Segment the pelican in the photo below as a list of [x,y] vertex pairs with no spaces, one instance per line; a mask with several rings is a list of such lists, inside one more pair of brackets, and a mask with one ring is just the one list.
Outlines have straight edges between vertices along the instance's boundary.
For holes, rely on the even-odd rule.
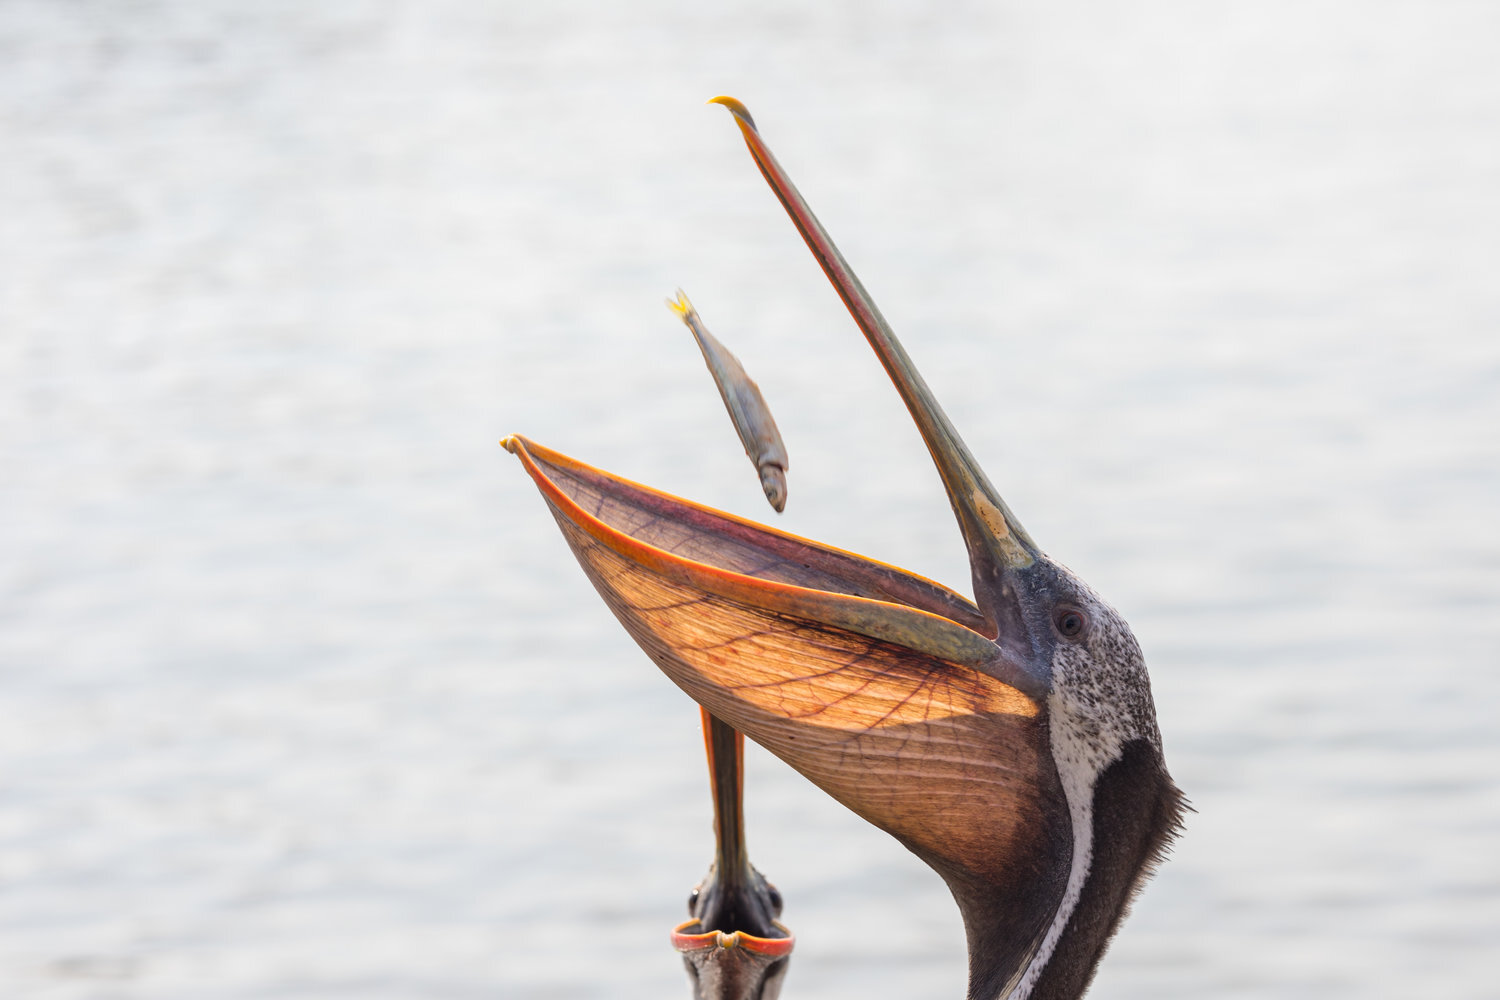
[[703,709],[701,713],[713,795],[716,845],[715,858],[709,872],[688,898],[691,919],[673,928],[672,945],[681,953],[697,1000],[778,1000],[795,942],[789,930],[777,920],[783,907],[780,894],[749,861],[743,819],[743,735]]
[[1074,1000],[1085,992],[1112,935],[1179,829],[1186,803],[1167,772],[1143,653],[1125,620],[1083,581],[1043,552],[1003,501],[952,426],[875,304],[761,137],[749,112],[737,99],[714,98],[732,113],[753,158],[888,373],[924,439],[955,513],[970,561],[974,600],[904,570],[732,516],[622,479],[515,435],[503,441],[533,479],[586,574],[619,620],[656,665],[704,709],[762,745],[861,817],[895,837],[945,880],[961,912],[968,943],[968,1000]]

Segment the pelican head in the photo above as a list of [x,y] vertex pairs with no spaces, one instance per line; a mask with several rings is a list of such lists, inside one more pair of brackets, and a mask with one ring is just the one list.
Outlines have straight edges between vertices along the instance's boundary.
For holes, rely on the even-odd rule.
[[749,861],[743,818],[743,735],[702,709],[704,734],[714,802],[715,857],[709,872],[689,896],[690,919],[673,929],[672,944],[683,957],[696,1000],[778,1000],[795,942],[789,930],[778,921],[783,905],[780,894]]
[[1185,804],[1166,770],[1144,658],[1126,621],[1084,582],[1041,550],[984,476],[870,297],[762,139],[747,109],[732,98],[715,98],[732,112],[751,154],[891,377],[934,459],[969,552],[974,601],[907,571],[761,526],[621,479],[516,436],[503,441],[531,474],[586,573],[620,621],[662,671],[705,709],[764,746],[863,818],[897,838],[945,879],[962,913],[969,948],[969,1000],[1072,1000],[1082,994],[1130,902],[1176,833]]

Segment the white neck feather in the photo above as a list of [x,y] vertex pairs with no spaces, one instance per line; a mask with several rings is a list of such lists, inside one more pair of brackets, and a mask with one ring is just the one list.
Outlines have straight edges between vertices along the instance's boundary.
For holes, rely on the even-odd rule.
[[1021,974],[994,1000],[1028,1000],[1060,941],[1065,930],[1077,907],[1091,870],[1093,855],[1093,822],[1092,811],[1095,787],[1100,775],[1122,752],[1123,736],[1113,727],[1075,713],[1068,697],[1055,692],[1049,698],[1051,748],[1068,807],[1073,834],[1072,855],[1067,883],[1051,922]]

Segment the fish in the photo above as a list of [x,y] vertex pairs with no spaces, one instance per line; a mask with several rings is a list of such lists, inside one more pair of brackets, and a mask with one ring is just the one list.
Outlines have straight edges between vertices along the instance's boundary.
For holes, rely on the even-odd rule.
[[669,306],[692,331],[748,456],[756,467],[766,498],[777,513],[783,512],[787,499],[786,473],[789,466],[787,451],[775,421],[759,387],[747,374],[737,358],[709,332],[684,292],[679,289],[675,300],[666,300]]

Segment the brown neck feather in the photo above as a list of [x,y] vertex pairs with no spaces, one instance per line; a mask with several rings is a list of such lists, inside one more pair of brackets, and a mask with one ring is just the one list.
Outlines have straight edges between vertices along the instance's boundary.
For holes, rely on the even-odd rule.
[[[1140,739],[1127,744],[1121,756],[1102,772],[1094,788],[1092,859],[1082,893],[1063,934],[1026,1000],[1077,1000],[1088,987],[1096,967],[1137,892],[1154,871],[1179,830],[1187,804],[1165,770],[1160,752]],[[1015,986],[1049,929],[1066,890],[1071,865],[1073,841],[1066,803],[1059,785],[1050,797],[1056,806],[1034,821],[1033,835],[1023,852],[1013,850],[981,874],[919,851],[915,851],[946,879],[963,916],[969,948],[969,1000],[1005,1000],[1007,988]]]
[[1187,803],[1167,773],[1159,750],[1142,739],[1127,744],[1122,755],[1099,776],[1092,801],[1093,847],[1089,876],[1066,929],[1027,1000],[1076,1000],[1085,992],[1107,947],[1138,892],[1155,871],[1181,827]]

